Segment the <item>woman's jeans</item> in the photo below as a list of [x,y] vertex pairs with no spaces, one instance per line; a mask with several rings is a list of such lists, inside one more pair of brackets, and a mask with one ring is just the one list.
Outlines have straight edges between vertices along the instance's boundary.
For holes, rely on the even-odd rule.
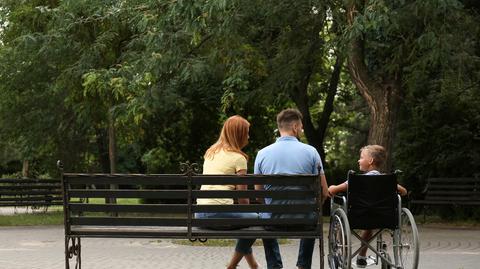
[[[264,246],[265,255],[267,263],[267,268],[272,269],[283,268],[279,247],[278,243],[276,239],[262,239]],[[314,249],[315,239],[311,238],[307,238],[305,239],[301,239],[300,242],[298,255],[297,262],[296,266],[306,269],[310,269],[311,267],[313,251]],[[243,254],[248,254],[252,253],[251,247],[255,241],[255,239],[238,239],[237,244],[235,250]]]
[[[264,247],[264,249],[267,265],[267,269],[278,269],[283,268],[279,247],[278,243],[276,239],[262,239]],[[238,239],[236,244],[235,251],[239,252],[245,255],[252,253],[252,246],[256,239]]]
[[260,214],[256,213],[236,212],[221,212],[219,213],[195,213],[195,218],[245,218],[258,219]]
[[[283,268],[278,243],[276,239],[263,239],[264,248],[267,264],[267,269],[276,269]],[[195,218],[253,218],[251,219],[259,218],[259,214],[255,213],[231,212],[221,213],[195,213]],[[252,253],[252,246],[256,239],[238,239],[235,251],[239,252],[245,255]]]

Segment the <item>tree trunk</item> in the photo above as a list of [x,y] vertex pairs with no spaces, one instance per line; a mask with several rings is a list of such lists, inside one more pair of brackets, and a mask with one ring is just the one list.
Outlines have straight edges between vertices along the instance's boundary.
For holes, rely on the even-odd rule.
[[105,128],[96,128],[96,142],[98,150],[98,155],[101,171],[103,173],[109,173],[110,171],[110,161],[108,145],[108,130],[105,130]]
[[108,133],[109,149],[109,153],[110,173],[112,174],[116,173],[116,136],[115,132],[114,119],[112,113],[113,112],[109,112],[108,125]]
[[315,67],[318,63],[315,59],[317,59],[316,55],[321,47],[321,42],[319,34],[324,25],[324,19],[318,21],[315,27],[312,31],[312,36],[310,46],[306,53],[302,58],[304,62],[299,65],[297,85],[291,94],[291,98],[295,103],[297,107],[303,116],[303,122],[305,135],[309,144],[317,149],[325,166],[325,160],[326,156],[323,144],[330,117],[333,111],[334,98],[336,94],[342,67],[344,60],[342,56],[338,55],[328,84],[327,95],[321,115],[317,121],[316,128],[310,112],[310,107],[308,93],[308,87],[310,83],[311,75],[313,74]]
[[399,85],[393,86],[385,86],[381,92],[382,96],[380,96],[371,103],[368,104],[370,111],[370,126],[367,144],[376,144],[384,146],[388,155],[385,163],[381,169],[387,172],[391,171],[392,167],[392,156],[394,137],[396,128],[398,111],[402,99],[399,97],[400,87]]
[[[113,116],[113,112],[110,110],[108,113],[108,130],[109,150],[110,170],[110,174],[112,174],[116,173],[116,142],[115,125],[115,121]],[[118,185],[114,184],[110,184],[110,189],[118,189]],[[115,204],[116,204],[116,198],[111,198],[109,202]]]
[[22,171],[22,178],[29,178],[30,175],[29,162],[28,160],[23,160]]
[[[356,87],[364,98],[370,110],[370,126],[367,144],[377,144],[385,147],[387,154],[387,159],[385,163],[381,168],[382,171],[389,172],[392,167],[392,162],[393,140],[396,128],[397,116],[401,102],[401,86],[400,71],[381,81],[376,81],[373,77],[382,77],[382,74],[373,75],[369,73],[368,68],[365,62],[365,57],[363,47],[364,40],[360,38],[356,38],[350,44],[350,50],[348,56],[348,67],[350,75]],[[355,14],[357,14],[356,6],[353,4],[347,8],[347,19],[350,25],[353,23]]]

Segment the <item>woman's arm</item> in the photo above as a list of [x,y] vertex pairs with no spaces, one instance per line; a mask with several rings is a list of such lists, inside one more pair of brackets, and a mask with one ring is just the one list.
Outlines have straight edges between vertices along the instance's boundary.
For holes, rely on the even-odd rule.
[[[241,204],[248,204],[250,203],[249,198],[238,198],[238,203]],[[247,190],[248,188],[248,186],[246,185],[236,185],[236,190]],[[237,171],[236,175],[246,175],[247,170],[245,169],[244,169]]]
[[[256,185],[254,186],[255,190],[262,191],[264,190],[264,185]],[[265,202],[265,198],[256,198],[256,201],[261,204],[264,204]]]

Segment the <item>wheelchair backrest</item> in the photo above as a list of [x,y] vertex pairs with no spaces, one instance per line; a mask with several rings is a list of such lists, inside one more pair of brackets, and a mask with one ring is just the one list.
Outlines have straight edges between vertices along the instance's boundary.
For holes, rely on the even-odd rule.
[[381,175],[365,175],[349,173],[348,180],[347,213],[351,229],[372,229],[383,228],[396,229],[398,226],[398,206],[397,183],[397,178],[395,174]]

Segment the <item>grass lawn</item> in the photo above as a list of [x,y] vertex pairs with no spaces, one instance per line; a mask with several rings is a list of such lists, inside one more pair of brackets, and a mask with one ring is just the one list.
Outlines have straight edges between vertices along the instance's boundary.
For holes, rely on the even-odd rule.
[[25,213],[10,215],[0,215],[0,226],[24,226],[47,225],[63,225],[63,211],[54,211],[50,209],[45,213],[41,212],[33,213],[29,213],[23,214]]
[[[62,206],[51,206],[46,213],[41,210],[37,210],[33,213],[21,213],[10,215],[0,215],[0,226],[23,226],[46,225],[63,225],[63,210]],[[456,220],[445,220],[436,215],[426,216],[425,222],[423,222],[423,215],[415,215],[415,218],[417,225],[422,226],[445,227],[455,227],[480,228],[480,221],[474,219]],[[230,245],[234,244],[234,240],[208,240],[208,243],[191,242],[187,240],[176,240],[178,244],[189,245],[210,245],[215,246]],[[139,204],[139,199],[132,199],[120,198],[116,200],[118,204]],[[90,198],[88,203],[95,204],[104,204],[106,200],[99,198]],[[324,230],[328,230],[329,217],[324,215]],[[135,214],[128,214],[131,216],[153,216],[155,215]],[[96,216],[102,213],[92,213],[88,215]],[[171,215],[161,215],[164,217],[174,217]],[[23,211],[19,208],[19,212]],[[261,243],[261,239],[257,241]],[[159,217],[156,214],[155,217]]]

